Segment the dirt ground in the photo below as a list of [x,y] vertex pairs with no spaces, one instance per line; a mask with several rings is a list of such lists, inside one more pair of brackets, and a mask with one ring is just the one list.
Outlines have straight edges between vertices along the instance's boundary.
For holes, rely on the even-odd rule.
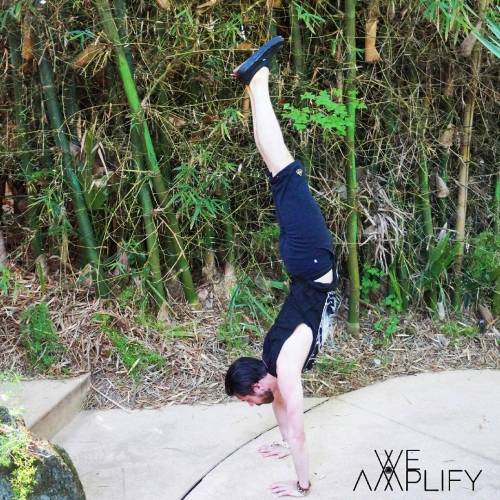
[[[13,371],[32,378],[73,376],[86,372],[92,372],[92,389],[86,402],[86,408],[152,408],[172,404],[210,404],[229,400],[224,392],[224,375],[230,363],[240,355],[260,356],[264,336],[251,338],[244,352],[231,352],[217,334],[226,307],[209,285],[198,290],[203,299],[200,308],[192,308],[182,303],[171,301],[159,320],[150,325],[137,321],[137,312],[131,308],[120,309],[114,300],[99,300],[88,294],[84,286],[79,287],[73,282],[50,282],[44,294],[34,275],[14,270],[15,286],[8,294],[0,295],[0,371]],[[465,369],[500,368],[500,340],[491,326],[481,333],[454,339],[442,333],[439,321],[430,319],[427,313],[410,313],[400,317],[397,330],[388,343],[381,342],[381,333],[374,330],[373,325],[380,315],[373,307],[363,307],[360,338],[348,336],[345,329],[345,304],[340,312],[333,334],[311,370],[303,374],[305,396],[331,396],[351,391],[394,376],[430,371]],[[62,358],[45,373],[34,372],[29,363],[20,333],[22,310],[41,299],[48,303],[51,317],[65,349]],[[159,353],[166,362],[163,367],[150,366],[143,369],[139,376],[133,376],[133,369],[126,368],[105,332],[93,318],[96,313],[105,313],[110,319],[111,326],[143,346]],[[474,324],[478,321],[472,312],[457,324]],[[165,330],[157,325],[166,325]]]

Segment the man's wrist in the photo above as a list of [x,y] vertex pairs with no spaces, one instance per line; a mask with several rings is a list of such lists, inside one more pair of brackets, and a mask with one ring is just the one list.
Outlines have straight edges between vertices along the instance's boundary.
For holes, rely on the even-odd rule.
[[282,442],[275,441],[271,443],[271,447],[276,447],[280,446],[285,448],[290,449],[289,443],[284,440],[280,441]]
[[311,488],[311,482],[309,481],[307,481],[307,486],[304,485],[304,482],[298,481],[297,482],[297,490],[301,493],[305,495],[308,494]]

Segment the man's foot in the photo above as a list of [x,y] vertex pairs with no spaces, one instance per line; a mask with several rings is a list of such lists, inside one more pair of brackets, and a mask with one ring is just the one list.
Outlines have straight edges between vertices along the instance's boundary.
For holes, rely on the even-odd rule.
[[275,36],[268,41],[263,45],[239,66],[233,71],[233,76],[245,85],[249,85],[253,77],[258,70],[264,66],[269,67],[270,62],[280,49],[285,41],[282,36]]

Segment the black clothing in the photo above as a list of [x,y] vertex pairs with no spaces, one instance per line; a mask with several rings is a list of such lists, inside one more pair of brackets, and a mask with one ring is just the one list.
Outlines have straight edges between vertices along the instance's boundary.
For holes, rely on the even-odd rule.
[[289,294],[284,303],[273,325],[265,337],[263,348],[263,360],[267,367],[268,372],[277,377],[276,364],[282,345],[302,322],[311,328],[313,335],[313,340],[303,370],[311,369],[317,356],[323,345],[329,333],[332,317],[340,304],[340,297],[337,287],[338,280],[334,272],[334,279],[332,284],[317,283],[311,280],[303,281],[292,281]]
[[278,173],[274,178],[268,172],[278,222],[280,227],[280,236],[279,243],[280,253],[286,268],[291,276],[307,279],[315,279],[327,273],[332,267],[332,236],[327,227],[320,209],[310,192],[302,163],[296,160]]
[[[278,222],[280,226],[280,252],[291,279],[290,291],[273,325],[265,337],[262,357],[269,373],[276,377],[276,363],[283,344],[300,324],[304,323],[312,329],[313,339],[303,370],[312,368],[315,358],[321,349],[330,331],[330,322],[340,303],[340,296],[337,289],[338,279],[336,260],[331,249],[332,238],[320,210],[309,189],[302,165],[299,161],[295,161],[270,179]],[[333,268],[333,280],[331,284],[318,283],[313,281],[325,274]]]

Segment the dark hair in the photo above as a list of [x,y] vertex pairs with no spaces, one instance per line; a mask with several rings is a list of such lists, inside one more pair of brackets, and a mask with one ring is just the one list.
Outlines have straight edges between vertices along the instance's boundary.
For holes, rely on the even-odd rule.
[[225,378],[225,389],[228,396],[237,395],[245,396],[253,393],[252,385],[260,380],[267,375],[267,368],[263,361],[252,357],[241,357],[232,363],[227,372]]

